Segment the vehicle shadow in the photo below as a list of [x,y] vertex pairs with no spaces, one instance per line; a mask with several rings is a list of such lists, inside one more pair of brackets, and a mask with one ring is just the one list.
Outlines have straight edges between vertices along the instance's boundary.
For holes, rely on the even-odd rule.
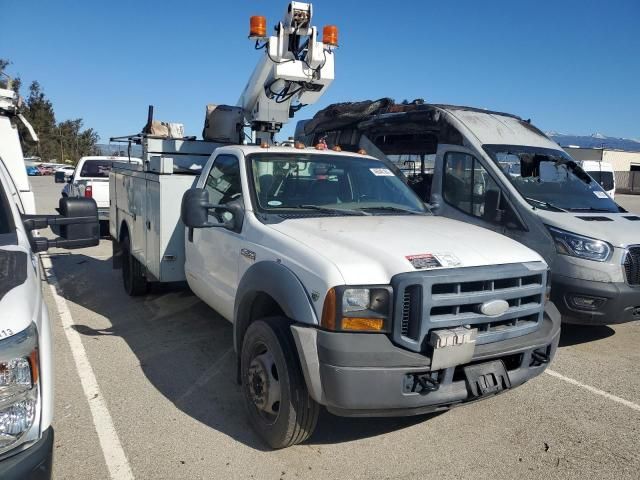
[[[98,259],[81,254],[51,256],[59,287],[58,293],[68,301],[90,310],[106,318],[112,325],[106,329],[84,324],[73,325],[74,329],[85,337],[118,336],[125,340],[138,359],[143,373],[155,388],[179,409],[198,421],[252,448],[263,451],[270,450],[249,427],[240,387],[236,383],[236,360],[232,345],[233,334],[231,324],[187,290],[176,285],[154,288],[150,294],[136,298],[128,297],[123,290],[120,271],[111,270],[111,259]],[[337,443],[372,437],[420,423],[434,415],[399,418],[339,418],[322,411],[316,432],[308,442],[316,445]]]
[[610,337],[615,334],[615,330],[608,326],[602,325],[587,326],[581,325],[563,324],[562,326],[559,347],[566,347],[594,341]]

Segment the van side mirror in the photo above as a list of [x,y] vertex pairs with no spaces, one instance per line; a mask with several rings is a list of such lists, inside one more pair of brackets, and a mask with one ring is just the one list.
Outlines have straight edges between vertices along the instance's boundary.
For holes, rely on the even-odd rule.
[[58,225],[61,237],[53,239],[38,237],[31,238],[32,249],[36,252],[45,251],[52,247],[72,249],[89,247],[99,245],[99,224],[96,200],[82,197],[78,198],[62,197],[59,202],[59,209],[60,215],[23,215],[22,218],[25,228],[30,231]]
[[[232,231],[239,232],[241,231],[244,215],[244,210],[240,201],[235,200],[223,205],[213,204],[209,203],[209,194],[206,189],[198,188],[193,188],[186,191],[183,196],[181,207],[181,218],[186,227],[190,229],[219,227],[226,228]],[[220,222],[214,223],[209,221],[210,211],[213,211]],[[189,232],[191,237],[192,231]]]

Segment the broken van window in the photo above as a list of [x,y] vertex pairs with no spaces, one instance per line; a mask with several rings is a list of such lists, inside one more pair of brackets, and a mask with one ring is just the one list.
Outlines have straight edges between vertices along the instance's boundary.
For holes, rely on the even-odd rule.
[[618,212],[619,208],[604,191],[600,185],[596,182],[572,159],[565,152],[551,149],[504,145],[484,145],[485,150],[500,167],[510,181],[518,191],[529,203],[537,208],[544,208],[551,209],[549,205],[562,209],[572,211],[585,211]]

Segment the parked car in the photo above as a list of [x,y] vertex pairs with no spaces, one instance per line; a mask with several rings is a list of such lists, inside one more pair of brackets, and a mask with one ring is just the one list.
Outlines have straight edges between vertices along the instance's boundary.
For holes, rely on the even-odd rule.
[[43,164],[41,164],[36,167],[39,171],[39,175],[53,175],[54,171],[54,168],[49,165]]
[[38,168],[34,166],[26,166],[26,171],[28,176],[36,176],[40,175],[40,172]]

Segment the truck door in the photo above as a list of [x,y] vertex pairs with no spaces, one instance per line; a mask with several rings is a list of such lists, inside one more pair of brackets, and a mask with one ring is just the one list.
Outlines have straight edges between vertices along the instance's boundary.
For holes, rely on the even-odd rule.
[[[193,242],[187,242],[187,254],[189,270],[198,277],[198,283],[206,293],[203,297],[207,302],[211,306],[227,319],[233,319],[233,313],[235,294],[238,283],[238,270],[242,233],[237,233],[224,228],[204,228],[193,230]],[[240,175],[240,163],[237,156],[230,154],[220,154],[215,159],[206,175],[204,183],[199,185],[207,190],[209,194],[209,202],[213,204],[224,204],[234,201],[242,201],[242,191]],[[212,210],[210,214],[210,222],[215,223],[220,221]]]
[[472,152],[463,147],[448,145],[439,145],[432,187],[431,201],[435,206],[434,210],[435,214],[475,224],[513,237],[513,230],[524,230],[524,224],[511,204],[506,191],[485,166]]

